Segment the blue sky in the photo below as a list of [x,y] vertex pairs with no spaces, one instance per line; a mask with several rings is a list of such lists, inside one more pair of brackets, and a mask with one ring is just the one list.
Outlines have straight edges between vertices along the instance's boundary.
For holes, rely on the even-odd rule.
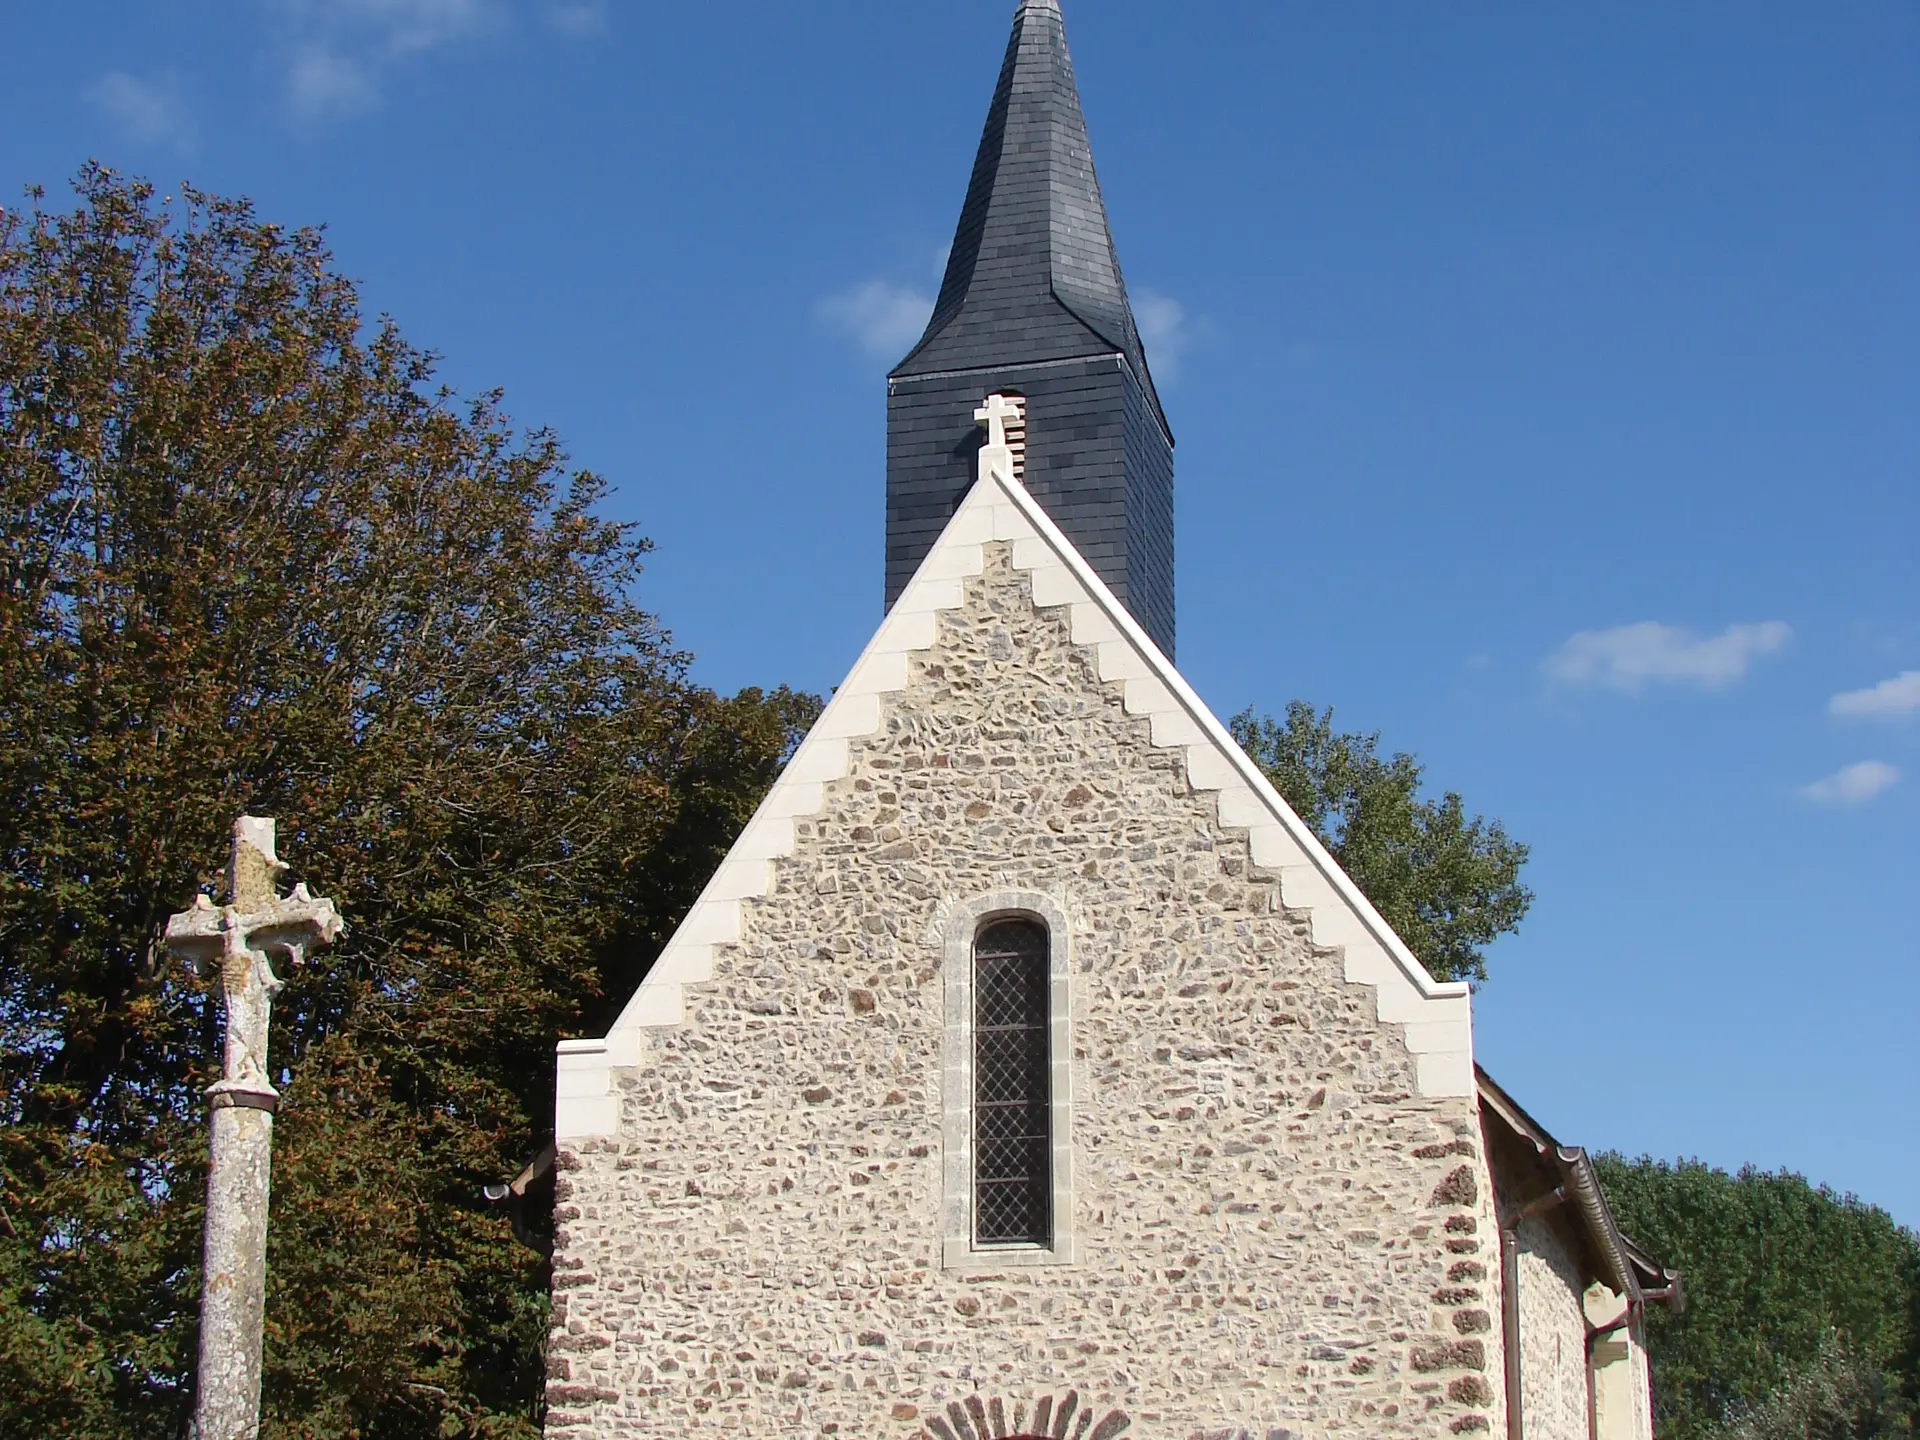
[[[1480,1059],[1566,1142],[1800,1170],[1920,1223],[1920,937],[1920,72],[1920,11],[1908,2],[1349,5],[1066,0],[1068,29],[1117,243],[1176,437],[1180,666],[1220,714],[1304,697],[1425,760],[1430,776],[1534,845],[1535,912],[1492,956],[1475,1026]],[[0,202],[36,181],[57,192],[83,159],[254,199],[274,220],[326,224],[341,267],[464,387],[503,386],[517,418],[555,426],[659,547],[642,589],[712,685],[836,683],[879,619],[884,379],[931,304],[1005,38],[1011,0],[885,6],[596,4],[583,0],[179,0],[163,5],[70,1],[13,8],[0,99]]]

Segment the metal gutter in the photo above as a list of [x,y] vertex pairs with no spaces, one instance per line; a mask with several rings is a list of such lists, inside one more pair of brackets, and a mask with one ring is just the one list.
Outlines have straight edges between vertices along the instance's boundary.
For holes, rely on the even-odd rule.
[[[1585,1240],[1600,1276],[1626,1302],[1620,1318],[1607,1325],[1587,1328],[1587,1355],[1598,1338],[1633,1323],[1648,1301],[1664,1301],[1677,1310],[1685,1304],[1680,1274],[1661,1265],[1621,1234],[1608,1206],[1591,1158],[1582,1148],[1563,1146],[1476,1064],[1476,1088],[1483,1116],[1497,1120],[1530,1148],[1556,1183],[1553,1189],[1499,1220],[1500,1261],[1508,1440],[1525,1440],[1519,1303],[1518,1228],[1526,1220],[1560,1203],[1568,1204],[1576,1227]],[[1593,1422],[1591,1381],[1589,1377],[1589,1428]],[[1664,1284],[1655,1289],[1642,1284],[1642,1277]],[[1490,1171],[1494,1160],[1489,1145],[1488,1162]]]
[[1612,1269],[1613,1289],[1627,1298],[1630,1305],[1637,1307],[1645,1301],[1635,1270],[1626,1254],[1622,1238],[1607,1205],[1590,1158],[1581,1148],[1555,1146],[1554,1156],[1567,1175],[1577,1206],[1604,1261]]
[[1613,1289],[1639,1304],[1643,1297],[1633,1260],[1629,1256],[1629,1243],[1622,1237],[1607,1205],[1591,1160],[1582,1148],[1563,1146],[1476,1064],[1476,1078],[1480,1104],[1495,1113],[1508,1128],[1531,1144],[1539,1156],[1559,1172],[1563,1185],[1568,1188],[1583,1229]]

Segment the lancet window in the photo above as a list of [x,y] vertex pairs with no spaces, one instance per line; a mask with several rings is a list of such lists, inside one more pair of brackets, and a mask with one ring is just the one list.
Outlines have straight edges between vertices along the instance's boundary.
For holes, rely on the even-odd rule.
[[975,937],[973,963],[974,1244],[979,1245],[1051,1245],[1053,1236],[1051,1156],[1050,1049],[1050,937],[1045,924],[1023,917],[992,920]]

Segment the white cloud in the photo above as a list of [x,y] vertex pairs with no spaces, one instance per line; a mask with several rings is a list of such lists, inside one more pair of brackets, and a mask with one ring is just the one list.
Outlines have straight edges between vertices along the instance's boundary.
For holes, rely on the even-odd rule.
[[328,28],[359,33],[391,55],[400,55],[433,48],[486,27],[499,17],[499,6],[492,0],[318,0],[308,0],[297,7]]
[[81,96],[110,117],[133,138],[145,143],[166,143],[179,150],[191,149],[195,139],[195,129],[177,77],[145,79],[117,70],[103,75],[85,87]]
[[[403,57],[425,52],[486,30],[505,16],[501,0],[280,0],[290,28],[287,76],[289,97],[296,111],[308,117],[359,110],[377,101],[382,73]],[[578,11],[595,8],[581,3],[564,3],[557,10]]]
[[1856,805],[1866,803],[1901,779],[1901,772],[1893,766],[1877,759],[1847,765],[1832,775],[1803,787],[1800,793],[1806,798],[1821,804]]
[[1133,293],[1131,301],[1137,327],[1147,353],[1148,364],[1157,379],[1171,383],[1177,382],[1181,359],[1194,337],[1187,308],[1176,299],[1148,288],[1141,288]]
[[830,329],[853,340],[873,358],[896,361],[919,339],[932,312],[933,298],[917,290],[882,280],[869,280],[821,300],[815,309],[818,316]]
[[1874,718],[1897,717],[1920,713],[1920,669],[1906,672],[1867,688],[1835,694],[1829,702],[1830,714],[1850,718]]
[[546,11],[548,23],[564,33],[579,36],[598,34],[607,29],[607,11],[603,0],[550,0]]
[[1542,663],[1550,678],[1572,685],[1596,686],[1636,694],[1650,683],[1690,684],[1705,689],[1720,689],[1741,679],[1754,660],[1780,651],[1791,637],[1791,627],[1779,621],[1732,625],[1718,635],[1704,637],[1679,627],[1648,621],[1600,630],[1582,631],[1572,636]]
[[317,44],[302,49],[294,55],[288,70],[289,96],[296,111],[309,117],[332,113],[343,113],[368,107],[377,99],[377,89],[368,64],[338,54],[325,45]]

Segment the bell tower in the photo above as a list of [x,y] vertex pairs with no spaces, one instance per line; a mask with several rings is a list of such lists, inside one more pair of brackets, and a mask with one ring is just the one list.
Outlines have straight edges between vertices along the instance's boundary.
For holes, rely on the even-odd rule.
[[1028,445],[1019,463],[1024,484],[1169,659],[1174,650],[1172,439],[1129,305],[1095,172],[1057,0],[1024,0],[1017,12],[934,312],[921,339],[888,377],[886,601],[892,605],[972,482],[980,433],[973,415],[983,396],[995,392],[1023,397]]

